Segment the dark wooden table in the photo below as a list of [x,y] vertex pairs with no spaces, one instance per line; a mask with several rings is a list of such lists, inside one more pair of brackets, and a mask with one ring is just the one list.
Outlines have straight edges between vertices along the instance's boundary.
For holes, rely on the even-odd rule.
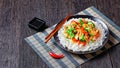
[[[24,40],[24,38],[33,34],[37,32],[28,28],[28,23],[33,17],[37,17],[46,21],[46,25],[51,26],[56,23],[57,23],[70,12],[75,13],[76,13],[90,6],[94,6],[98,9],[108,17],[112,20],[118,25],[120,26],[120,0],[0,0],[0,68],[48,68],[48,67],[34,51],[31,47],[29,47],[27,43]],[[120,66],[120,45],[114,47],[95,58],[80,66],[79,68],[119,68]]]

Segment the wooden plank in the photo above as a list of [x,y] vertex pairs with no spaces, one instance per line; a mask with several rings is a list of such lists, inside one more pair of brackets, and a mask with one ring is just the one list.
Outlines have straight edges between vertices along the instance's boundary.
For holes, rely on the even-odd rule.
[[[19,51],[20,56],[19,61],[19,68],[48,68],[48,67],[41,59],[29,45],[28,47],[28,45],[24,40],[24,38],[33,34],[37,32],[33,30],[32,30],[28,27],[28,23],[33,17],[37,17],[39,18],[44,17],[43,13],[44,11],[44,5],[41,5],[41,2],[35,1],[31,0],[33,1],[25,0],[21,0],[17,1],[20,3],[18,5],[19,9],[19,15],[23,17],[20,17],[21,28],[20,33],[21,33],[21,37],[20,41],[21,39],[21,44],[19,48],[20,48],[20,53]],[[42,4],[44,4],[44,1],[42,1]],[[42,8],[43,6],[43,9],[40,8]]]
[[[11,15],[13,14],[12,11],[11,7],[12,7],[14,6],[10,6],[10,1],[5,1],[1,0],[0,3],[0,68],[18,68],[19,66],[19,44],[20,44],[19,41],[20,34],[18,32],[20,29],[19,23],[18,22],[16,26],[16,20],[12,20],[14,16],[15,15]],[[17,28],[18,30],[18,31],[16,30]]]
[[108,50],[110,51],[110,57],[112,64],[113,68],[119,68],[120,66],[120,44],[118,45],[115,47],[110,49],[112,50]]

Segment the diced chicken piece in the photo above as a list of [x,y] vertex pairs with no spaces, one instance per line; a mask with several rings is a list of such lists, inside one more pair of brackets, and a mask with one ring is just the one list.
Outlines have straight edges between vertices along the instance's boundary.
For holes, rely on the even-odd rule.
[[64,35],[67,39],[68,37],[68,33],[64,32]]
[[87,28],[87,24],[86,24],[81,25],[85,28],[86,26]]
[[79,35],[77,33],[75,36],[75,39],[79,40],[77,39],[79,39]]

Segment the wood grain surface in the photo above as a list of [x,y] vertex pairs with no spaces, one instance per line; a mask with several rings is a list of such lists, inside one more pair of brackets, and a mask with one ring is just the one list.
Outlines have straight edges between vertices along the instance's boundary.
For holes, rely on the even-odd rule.
[[[48,67],[34,51],[32,48],[28,46],[28,45],[24,40],[24,38],[36,33],[36,31],[32,30],[28,27],[28,23],[32,18],[37,17],[46,21],[46,25],[51,26],[56,23],[57,23],[69,13],[73,13],[74,14],[78,12],[87,8],[87,7],[94,6],[109,18],[115,22],[116,24],[120,26],[120,0],[0,0],[0,68],[48,68]],[[119,45],[115,47],[114,47],[93,59],[85,63],[78,67],[79,68],[119,68],[120,66],[120,45]]]

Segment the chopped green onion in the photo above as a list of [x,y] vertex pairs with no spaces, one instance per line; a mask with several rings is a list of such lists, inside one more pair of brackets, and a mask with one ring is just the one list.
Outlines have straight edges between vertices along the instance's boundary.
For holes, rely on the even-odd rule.
[[78,19],[78,21],[80,24],[81,27],[83,24],[82,19]]
[[90,28],[88,27],[83,28],[88,32],[90,31]]
[[93,22],[89,21],[88,22],[87,24],[92,25],[93,28],[95,28],[95,26]]
[[84,41],[84,34],[82,34],[79,38],[80,41]]
[[70,35],[70,38],[73,38],[74,36],[74,34],[72,32]]

